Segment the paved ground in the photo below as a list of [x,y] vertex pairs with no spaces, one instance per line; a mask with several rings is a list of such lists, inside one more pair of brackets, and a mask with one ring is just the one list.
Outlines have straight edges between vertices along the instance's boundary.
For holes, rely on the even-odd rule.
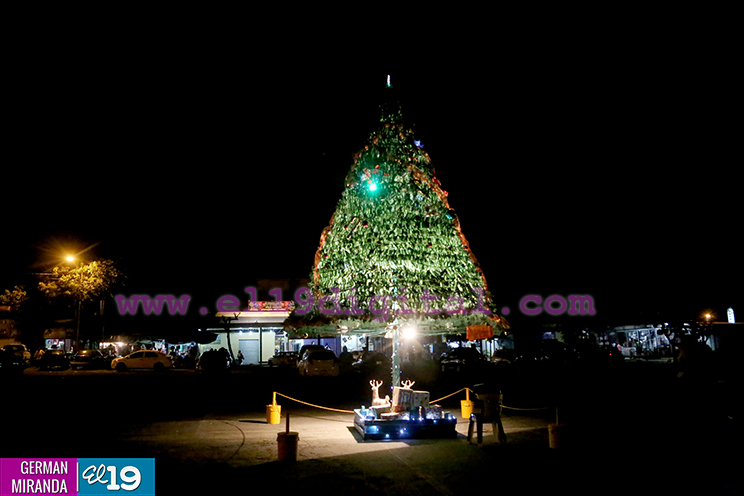
[[[137,426],[129,426],[120,434],[124,444],[132,443],[132,451],[145,449],[157,456],[171,457],[198,462],[217,461],[233,467],[259,465],[277,460],[277,434],[286,430],[286,415],[278,425],[267,424],[265,415],[254,414],[241,416],[222,416],[200,420],[156,422]],[[322,458],[380,452],[414,446],[444,446],[448,449],[466,442],[468,422],[458,420],[457,428],[459,439],[364,441],[353,427],[353,416],[345,413],[325,412],[302,407],[290,415],[290,429],[299,433],[298,458],[300,462]],[[507,432],[521,443],[528,441],[536,446],[547,445],[547,421],[540,418],[518,417],[504,417],[504,424]],[[484,426],[484,445],[496,444],[490,423]]]
[[[157,494],[207,494],[228,492],[329,493],[380,494],[463,494],[487,492],[521,495],[557,493],[582,494],[742,494],[740,451],[743,438],[740,423],[721,414],[710,391],[675,390],[665,369],[649,369],[652,363],[615,374],[576,374],[589,382],[559,392],[551,387],[531,391],[530,397],[506,396],[504,401],[511,407],[536,406],[539,396],[561,400],[560,421],[566,425],[560,450],[548,446],[548,423],[555,421],[555,410],[505,410],[504,424],[509,442],[501,446],[487,427],[483,447],[466,442],[467,421],[457,424],[457,439],[386,441],[362,441],[353,428],[353,415],[316,409],[279,398],[284,414],[290,413],[292,431],[299,432],[298,461],[290,464],[277,461],[277,436],[286,426],[267,424],[265,407],[274,389],[330,407],[350,409],[360,406],[340,396],[354,397],[355,392],[342,382],[309,382],[272,375],[235,374],[225,377],[205,377],[183,374],[30,374],[3,381],[1,457],[155,457]],[[439,402],[458,417],[461,395]],[[435,386],[444,394],[458,390],[456,385],[436,382]],[[360,397],[368,398],[369,390],[360,384]]]
[[[322,489],[354,490],[363,494],[382,491],[395,494],[415,491],[438,494],[461,494],[465,486],[493,479],[491,464],[497,462],[501,448],[492,435],[490,424],[486,426],[483,446],[469,445],[466,438],[468,424],[462,420],[457,426],[458,439],[363,441],[353,426],[353,415],[302,408],[290,409],[290,428],[299,434],[296,463],[278,462],[277,434],[285,430],[286,416],[280,425],[267,425],[265,414],[225,416],[199,420],[155,423],[128,427],[119,445],[122,452],[156,457],[158,479],[174,476],[174,487],[201,487],[206,491],[213,483],[226,484],[230,481],[248,487],[267,482],[287,490]],[[547,455],[547,420],[537,417],[505,417],[504,425],[514,449],[529,446]]]
[[[487,424],[483,446],[467,443],[467,421],[458,422],[458,439],[383,441],[363,441],[353,428],[351,415],[288,406],[291,430],[299,433],[297,463],[278,462],[277,434],[285,430],[284,417],[280,425],[267,425],[265,412],[240,415],[222,415],[196,420],[170,421],[128,426],[121,431],[116,446],[117,456],[155,457],[159,494],[181,494],[197,490],[207,492],[227,490],[235,486],[250,492],[269,485],[283,494],[308,491],[353,491],[360,494],[467,494],[474,491],[508,491],[517,494],[537,494],[568,490],[572,494],[740,494],[742,489],[738,459],[723,438],[706,438],[708,425],[693,426],[672,434],[644,439],[637,423],[630,419],[626,425],[607,425],[595,424],[574,430],[574,440],[569,442],[563,435],[561,449],[549,449],[548,428],[553,412],[534,412],[530,414],[505,414],[503,423],[509,440],[505,445],[499,444]],[[654,419],[640,420],[640,426],[654,424]]]

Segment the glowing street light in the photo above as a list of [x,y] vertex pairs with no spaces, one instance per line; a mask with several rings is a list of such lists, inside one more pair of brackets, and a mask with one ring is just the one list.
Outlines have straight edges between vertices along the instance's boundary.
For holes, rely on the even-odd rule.
[[[79,342],[81,316],[82,299],[78,294],[77,308],[76,328],[75,349],[76,353],[80,347]],[[66,261],[71,263],[75,262],[75,257],[72,255],[67,255],[65,258]]]
[[408,325],[402,328],[402,335],[404,339],[411,339],[415,337],[417,333],[415,327],[410,325]]

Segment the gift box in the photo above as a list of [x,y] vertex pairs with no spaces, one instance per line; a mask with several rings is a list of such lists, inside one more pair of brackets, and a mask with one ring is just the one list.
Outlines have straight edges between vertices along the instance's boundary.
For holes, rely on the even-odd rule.
[[443,414],[441,406],[437,405],[430,405],[423,408],[424,414],[425,419],[443,419]]
[[383,405],[373,406],[370,407],[369,411],[373,412],[376,419],[378,419],[382,418],[382,414],[391,412],[391,406],[392,405],[388,404],[387,405]]
[[424,407],[429,405],[429,391],[418,391],[395,386],[393,390],[392,409],[393,412],[406,412],[419,407]]

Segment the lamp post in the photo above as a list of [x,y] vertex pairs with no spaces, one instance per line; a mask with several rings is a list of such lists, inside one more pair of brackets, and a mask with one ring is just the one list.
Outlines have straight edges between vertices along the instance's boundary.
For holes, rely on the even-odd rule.
[[[79,351],[80,346],[79,341],[79,336],[81,316],[81,297],[78,293],[77,300],[77,308],[76,331],[75,348],[75,352]],[[73,263],[75,262],[75,257],[69,255],[65,258],[68,262]],[[79,285],[80,281],[81,275],[78,273]],[[75,264],[76,268],[80,268],[79,267],[76,262]]]
[[400,357],[398,353],[398,346],[399,336],[398,325],[393,325],[392,358],[392,388],[400,386]]
[[407,340],[412,339],[416,334],[416,329],[412,324],[407,324],[401,329],[396,320],[396,324],[393,327],[392,337],[393,341],[392,346],[392,387],[400,387],[400,374],[401,358],[399,352],[399,342],[401,337]]

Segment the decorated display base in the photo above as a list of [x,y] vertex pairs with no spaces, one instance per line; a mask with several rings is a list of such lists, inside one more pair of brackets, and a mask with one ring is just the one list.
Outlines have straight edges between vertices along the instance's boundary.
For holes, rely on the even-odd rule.
[[443,412],[439,405],[429,405],[429,393],[425,391],[414,391],[407,387],[394,387],[392,403],[385,401],[382,405],[377,393],[378,384],[372,384],[374,393],[373,406],[355,409],[354,426],[362,436],[364,440],[377,440],[411,438],[453,438],[457,436],[456,427],[457,419],[448,412]]
[[[434,413],[434,407],[431,411],[421,412],[416,411],[403,413],[391,412],[381,412],[377,409],[355,409],[354,426],[365,440],[376,440],[410,438],[455,438],[457,434],[456,429],[457,419],[448,412],[442,412],[440,407],[436,407],[438,414]],[[375,415],[379,412],[379,418]]]

